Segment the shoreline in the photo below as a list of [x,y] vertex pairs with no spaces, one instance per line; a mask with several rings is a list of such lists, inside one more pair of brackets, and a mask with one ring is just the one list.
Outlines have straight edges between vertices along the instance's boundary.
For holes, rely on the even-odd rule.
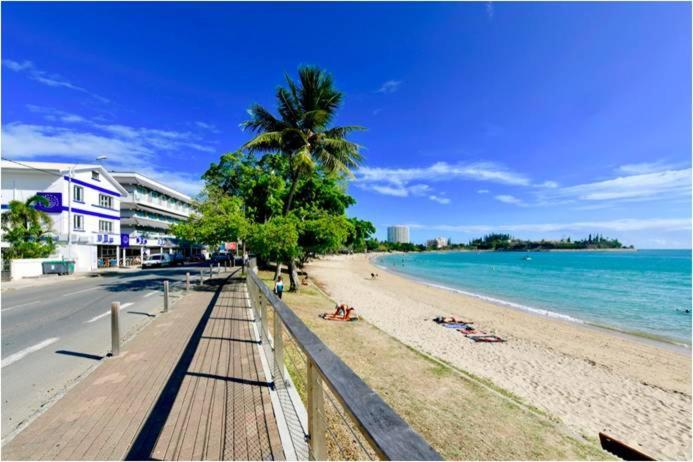
[[[537,314],[444,288],[434,286],[373,264],[365,254],[327,257],[307,264],[307,271],[334,301],[355,306],[359,315],[366,321],[410,347],[484,379],[519,397],[525,402],[556,417],[573,430],[594,438],[601,430],[659,459],[689,460],[691,456],[691,352],[681,347],[586,324],[582,324]],[[447,329],[431,321],[434,316],[453,316],[473,322],[476,329],[505,338],[505,343],[477,343],[453,329]],[[370,272],[380,272],[379,279],[369,278]]]
[[691,355],[691,344],[667,337],[636,331],[630,331],[606,324],[601,324],[577,318],[572,316],[547,309],[534,307],[513,302],[490,296],[448,286],[422,278],[384,266],[373,260],[381,255],[368,257],[369,263],[382,270],[430,287],[480,299],[501,307],[511,309],[542,318],[548,318],[601,331],[607,334],[621,336],[636,341],[667,349],[683,355]]

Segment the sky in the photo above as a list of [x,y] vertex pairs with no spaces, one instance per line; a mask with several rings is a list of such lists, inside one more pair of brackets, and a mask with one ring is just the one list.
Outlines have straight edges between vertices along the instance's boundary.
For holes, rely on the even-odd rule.
[[691,248],[691,7],[689,3],[366,3],[328,4],[306,3],[71,3],[3,3],[2,4],[2,158],[17,160],[93,162],[98,155],[109,156],[103,165],[113,170],[135,170],[192,195],[201,189],[200,175],[224,153],[236,150],[251,137],[240,129],[252,102],[275,108],[274,90],[302,65],[318,65],[332,74],[345,99],[335,123],[367,127],[352,139],[363,146],[364,162],[348,184],[357,202],[347,213],[373,222],[382,240],[390,224],[409,224],[414,243],[442,235],[461,243],[489,232],[507,232],[521,239],[581,238],[597,232],[640,248]]

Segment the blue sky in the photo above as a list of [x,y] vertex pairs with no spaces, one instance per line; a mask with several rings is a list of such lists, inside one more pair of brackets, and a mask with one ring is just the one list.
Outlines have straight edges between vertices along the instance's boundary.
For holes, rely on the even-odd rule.
[[691,10],[687,3],[594,3],[332,4],[211,3],[77,4],[5,3],[2,9],[2,155],[12,159],[93,161],[98,154],[110,156],[105,166],[120,170],[137,170],[191,194],[200,189],[199,177],[221,153],[235,150],[249,138],[238,128],[252,102],[273,106],[274,89],[301,64],[317,64],[331,72],[346,100],[336,123],[364,125],[369,129],[354,139],[365,147],[366,161],[348,187],[358,202],[348,213],[374,222],[382,239],[389,224],[410,224],[414,242],[444,234],[459,242],[492,231],[506,231],[523,238],[581,237],[597,231],[643,248],[691,247]]

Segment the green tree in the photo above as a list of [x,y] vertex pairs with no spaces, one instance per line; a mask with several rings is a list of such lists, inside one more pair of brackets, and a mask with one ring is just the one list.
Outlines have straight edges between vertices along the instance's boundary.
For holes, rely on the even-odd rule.
[[171,226],[171,230],[176,237],[185,240],[215,246],[223,242],[244,240],[250,230],[250,225],[243,210],[243,203],[241,199],[224,194],[217,189],[212,188],[207,190],[203,200],[195,204],[195,212],[186,221],[177,223]]
[[352,229],[347,238],[346,244],[353,252],[362,252],[366,250],[374,250],[372,249],[368,249],[367,242],[376,230],[373,224],[368,221],[355,218],[348,218],[352,226]]
[[[358,167],[362,159],[358,145],[348,140],[347,135],[363,128],[356,126],[343,126],[333,127],[332,122],[342,101],[342,93],[334,88],[332,77],[326,72],[315,67],[301,67],[298,71],[300,81],[296,82],[287,76],[287,87],[280,87],[276,93],[278,117],[274,116],[270,111],[258,104],[252,105],[249,111],[250,119],[243,123],[243,127],[255,133],[255,137],[242,147],[251,152],[280,152],[287,160],[289,189],[284,201],[283,215],[288,216],[292,209],[293,202],[300,180],[310,176],[317,168],[321,168],[327,173],[349,173],[351,169]],[[290,274],[291,290],[298,290],[298,279],[293,258],[288,263]]]
[[301,222],[299,229],[299,243],[301,251],[300,258],[302,264],[306,262],[308,258],[318,255],[322,255],[336,252],[344,246],[348,236],[352,232],[353,227],[349,220],[343,215],[331,215],[323,213],[319,215]]
[[45,258],[52,254],[55,249],[55,244],[53,240],[48,234],[51,223],[50,217],[44,212],[36,209],[36,205],[48,206],[48,202],[45,197],[34,195],[24,202],[14,200],[9,202],[8,211],[2,214],[2,228],[5,241],[9,243],[11,247],[4,253],[9,259],[24,258]]
[[259,259],[265,261],[285,261],[299,257],[298,234],[298,220],[293,216],[276,216],[263,223],[257,223],[252,226],[252,229],[248,236],[247,241]]

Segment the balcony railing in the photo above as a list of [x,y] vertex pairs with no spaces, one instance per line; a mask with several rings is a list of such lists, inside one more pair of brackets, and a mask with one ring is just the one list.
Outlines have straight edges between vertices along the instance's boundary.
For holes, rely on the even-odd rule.
[[314,334],[286,304],[274,295],[257,275],[255,260],[250,259],[246,273],[249,302],[260,329],[261,348],[272,372],[272,378],[291,441],[291,457],[300,460],[441,460],[441,456]]

